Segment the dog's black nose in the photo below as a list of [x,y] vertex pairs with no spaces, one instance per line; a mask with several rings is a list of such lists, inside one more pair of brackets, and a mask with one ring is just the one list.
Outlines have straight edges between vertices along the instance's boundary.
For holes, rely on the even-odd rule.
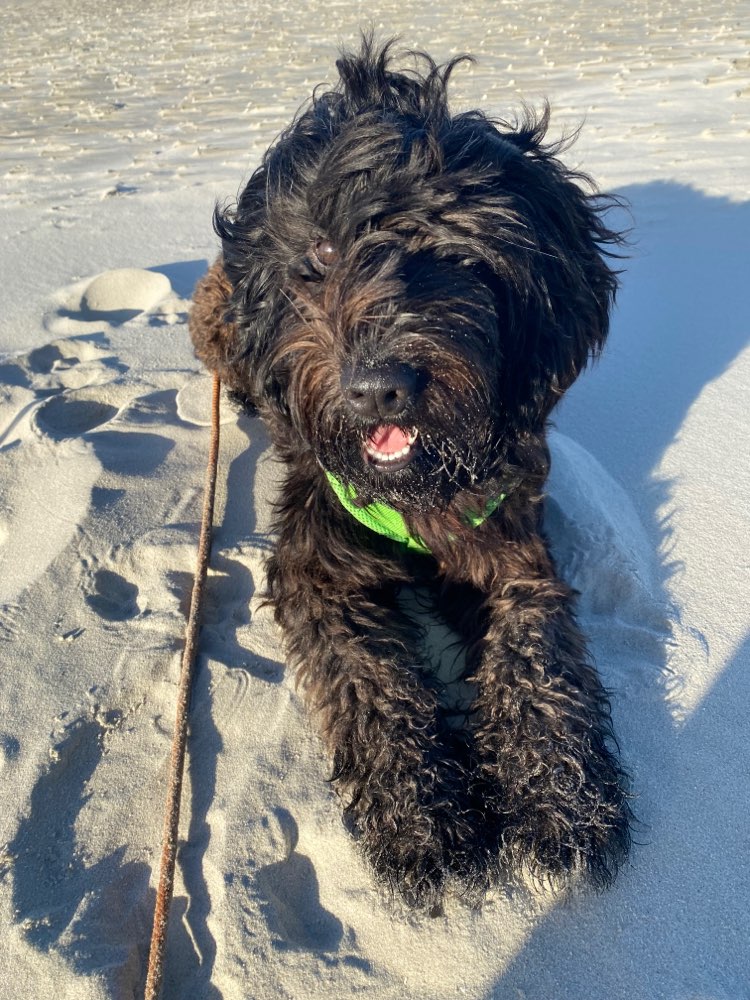
[[343,395],[350,409],[360,417],[373,419],[384,418],[392,418],[398,416],[417,395],[417,372],[405,363],[389,363],[373,368],[346,368],[342,373],[341,380]]

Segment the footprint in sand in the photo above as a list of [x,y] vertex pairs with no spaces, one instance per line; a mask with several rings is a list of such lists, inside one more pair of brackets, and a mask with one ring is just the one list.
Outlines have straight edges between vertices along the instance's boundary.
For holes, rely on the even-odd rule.
[[96,399],[72,398],[68,395],[53,397],[37,410],[34,419],[35,426],[50,439],[57,441],[79,436],[111,420],[118,413],[118,407]]
[[65,355],[57,343],[49,343],[31,351],[25,358],[25,365],[31,372],[39,374],[49,374],[55,369],[71,367],[79,363],[79,358],[69,354]]
[[56,340],[31,351],[22,361],[29,374],[30,384],[39,396],[67,389],[76,389],[111,378],[113,373],[118,374],[126,372],[128,367],[113,355],[109,340],[104,333],[98,332]]
[[96,457],[104,469],[121,476],[134,477],[150,475],[162,464],[174,446],[174,441],[165,435],[104,427],[134,403],[132,386],[115,381],[54,395],[35,410],[31,424],[39,436],[56,443],[97,432],[86,438],[93,446]]
[[140,612],[137,601],[138,595],[138,586],[128,581],[121,575],[110,570],[100,569],[94,572],[91,581],[91,592],[85,594],[85,599],[89,606],[101,617],[109,621],[124,621],[134,617]]
[[0,365],[0,386],[11,388],[15,387],[30,391],[29,399],[33,402],[61,392],[67,389],[74,390],[94,384],[101,384],[126,371],[128,366],[114,356],[109,340],[104,333],[98,332],[56,340],[41,346]]
[[[178,526],[166,525],[110,548],[106,554],[87,550],[85,539],[80,546],[80,577],[78,585],[82,596],[82,625],[98,630],[102,642],[107,641],[104,634],[111,635],[116,643],[126,643],[129,650],[158,649],[174,650],[182,638],[195,558],[196,532],[193,523]],[[181,573],[190,584],[179,590],[174,584],[175,573]],[[132,627],[137,620],[137,628]]]
[[[113,377],[127,371],[127,367],[108,350],[109,344],[104,334],[89,334],[82,337],[66,338],[41,346],[0,366],[0,447],[5,447],[23,439],[31,416],[32,425],[56,441],[76,435],[111,418],[113,413],[95,414],[88,401],[84,407],[77,402],[68,409],[66,402],[52,402],[42,411],[38,427],[34,418],[43,400],[71,391],[110,384],[105,392],[112,396]],[[100,390],[92,394],[92,400],[102,397]]]
[[344,932],[342,922],[320,904],[318,880],[315,869],[310,859],[296,850],[298,842],[298,827],[291,813],[278,807],[264,823],[285,854],[284,859],[258,868],[255,878],[259,896],[269,928],[274,936],[273,943],[277,949],[298,949],[331,952],[338,951],[343,938]]

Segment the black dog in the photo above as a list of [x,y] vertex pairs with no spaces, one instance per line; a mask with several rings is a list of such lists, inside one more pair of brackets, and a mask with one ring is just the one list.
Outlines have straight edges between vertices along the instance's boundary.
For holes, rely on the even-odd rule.
[[[602,219],[608,201],[583,189],[590,182],[561,165],[558,147],[543,144],[549,112],[514,125],[492,121],[479,111],[451,115],[445,93],[456,59],[443,68],[421,53],[404,72],[391,69],[390,48],[364,40],[361,53],[340,58],[337,88],[315,96],[265,156],[233,208],[214,217],[224,252],[196,291],[190,329],[198,356],[264,418],[287,473],[278,508],[276,550],[268,565],[269,594],[289,652],[333,763],[333,780],[345,803],[347,819],[380,880],[414,906],[435,908],[449,887],[472,898],[518,870],[556,882],[581,872],[598,885],[608,884],[628,851],[630,815],[625,777],[613,753],[608,701],[573,617],[571,590],[557,578],[541,532],[542,490],[549,467],[544,426],[554,405],[605,340],[617,280],[608,262],[621,239]],[[465,640],[470,703],[461,721],[450,715],[439,683],[424,667],[423,637],[398,592],[413,583],[430,589],[441,612]]]

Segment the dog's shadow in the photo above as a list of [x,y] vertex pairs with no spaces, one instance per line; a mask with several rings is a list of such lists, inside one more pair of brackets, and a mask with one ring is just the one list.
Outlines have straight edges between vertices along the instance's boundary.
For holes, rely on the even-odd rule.
[[[622,487],[638,513],[654,557],[655,581],[654,608],[662,607],[672,619],[670,631],[662,631],[652,614],[629,630],[616,606],[597,615],[596,595],[582,595],[585,629],[594,629],[594,648],[605,683],[612,687],[615,722],[627,765],[634,774],[635,810],[640,822],[630,863],[612,890],[601,895],[583,894],[552,906],[486,995],[486,1000],[513,995],[542,1000],[559,994],[562,983],[568,996],[648,997],[674,995],[680,981],[692,995],[729,996],[738,983],[747,983],[745,928],[749,920],[747,858],[739,855],[748,809],[745,706],[750,704],[750,640],[746,637],[730,661],[719,667],[710,659],[709,640],[690,623],[683,627],[670,584],[684,569],[675,559],[670,514],[681,507],[681,483],[657,471],[668,448],[679,441],[685,418],[703,390],[726,372],[750,340],[742,299],[750,228],[750,203],[733,204],[668,182],[626,189],[635,217],[635,244],[627,266],[611,339],[601,363],[575,385],[557,412],[558,429],[584,446]],[[734,500],[731,468],[720,484],[707,471],[704,495],[717,497],[705,507],[705,535],[716,538]],[[685,700],[677,687],[683,668],[694,690]],[[701,671],[713,674],[700,699],[694,692]],[[694,447],[685,473],[693,476],[697,455]],[[675,548],[690,553],[690,540]],[[611,653],[615,666],[602,661]],[[707,555],[704,540],[697,553]],[[552,541],[565,547],[565,537]]]

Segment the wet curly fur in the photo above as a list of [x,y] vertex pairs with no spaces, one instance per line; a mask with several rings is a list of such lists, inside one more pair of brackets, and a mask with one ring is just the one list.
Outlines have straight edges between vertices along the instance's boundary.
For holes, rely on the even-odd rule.
[[[413,906],[435,910],[449,889],[476,901],[486,889],[521,872],[559,884],[582,875],[598,886],[609,884],[628,851],[630,820],[626,779],[615,755],[608,700],[575,622],[571,590],[558,579],[541,530],[542,491],[549,464],[544,428],[551,409],[605,340],[617,280],[609,261],[621,239],[604,222],[605,200],[558,159],[562,147],[544,143],[549,111],[511,123],[493,121],[479,111],[451,114],[445,95],[456,60],[440,68],[425,54],[412,54],[410,68],[395,71],[390,48],[365,39],[359,54],[341,56],[335,89],[316,94],[264,157],[233,207],[214,216],[223,252],[196,290],[190,325],[197,356],[266,422],[287,474],[276,513],[277,543],[268,567],[269,597],[285,637],[286,648],[332,761],[332,780],[344,803],[346,819],[380,881]],[[464,639],[471,704],[458,721],[446,706],[440,683],[424,666],[423,636],[399,596],[404,585],[427,587],[438,609]],[[398,511],[432,554],[418,554],[360,524],[340,505],[323,470],[354,488],[359,505],[382,501]],[[477,527],[466,520],[503,493],[506,499]]]

